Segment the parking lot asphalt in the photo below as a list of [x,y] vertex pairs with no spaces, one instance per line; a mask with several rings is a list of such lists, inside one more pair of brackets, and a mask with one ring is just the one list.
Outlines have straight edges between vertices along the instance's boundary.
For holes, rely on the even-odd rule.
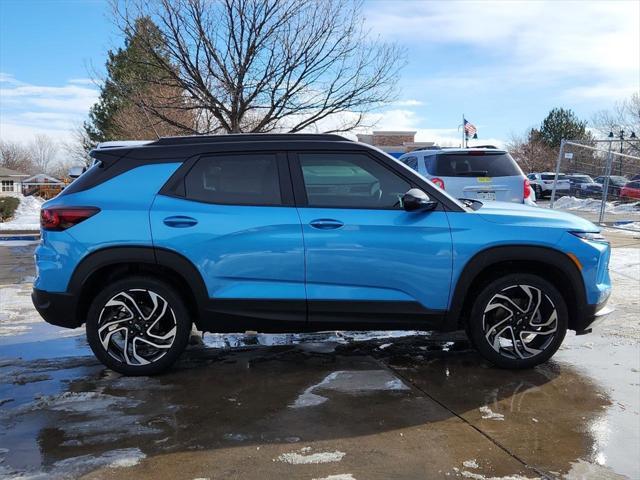
[[627,233],[610,234],[614,248],[611,265],[614,288],[611,304],[617,309],[595,333],[583,336],[570,335],[552,361],[531,370],[509,371],[488,366],[469,346],[463,334],[336,332],[284,335],[211,335],[196,338],[175,369],[160,377],[126,378],[107,370],[92,357],[81,329],[68,331],[42,323],[29,301],[33,269],[31,259],[33,245],[0,248],[0,478],[209,479],[291,479],[544,478],[640,478],[640,242]]

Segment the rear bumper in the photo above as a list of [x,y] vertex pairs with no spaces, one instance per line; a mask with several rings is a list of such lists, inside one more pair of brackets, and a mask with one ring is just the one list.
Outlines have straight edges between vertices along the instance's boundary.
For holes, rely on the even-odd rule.
[[78,328],[82,323],[77,317],[77,302],[75,296],[65,293],[55,293],[37,289],[34,288],[31,296],[34,306],[43,319],[48,323],[58,326],[68,328]]

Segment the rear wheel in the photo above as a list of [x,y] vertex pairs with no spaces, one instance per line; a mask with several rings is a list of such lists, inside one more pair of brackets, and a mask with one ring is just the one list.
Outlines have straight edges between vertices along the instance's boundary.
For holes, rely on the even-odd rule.
[[165,283],[155,279],[142,277],[133,277],[116,281],[105,288],[95,299],[89,308],[86,325],[88,342],[96,357],[109,368],[126,375],[153,375],[170,367],[177,359],[187,345],[191,328],[191,321],[182,300],[175,290]]
[[538,184],[534,184],[533,187],[536,197],[536,199],[542,199],[543,195],[542,194],[542,190],[540,186]]
[[467,329],[474,345],[485,359],[500,367],[507,368],[529,368],[546,361],[557,351],[565,336],[568,324],[568,311],[562,295],[552,284],[538,276],[530,274],[510,274],[488,283],[481,291],[473,305]]

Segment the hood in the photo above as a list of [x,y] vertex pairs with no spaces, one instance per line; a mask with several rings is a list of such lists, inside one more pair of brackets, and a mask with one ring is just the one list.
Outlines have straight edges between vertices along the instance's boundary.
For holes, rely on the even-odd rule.
[[598,232],[600,229],[591,222],[580,217],[562,211],[508,202],[487,202],[478,210],[474,212],[485,220],[489,222],[500,224],[511,224],[515,226],[529,226],[553,228],[559,228],[567,230],[590,232]]

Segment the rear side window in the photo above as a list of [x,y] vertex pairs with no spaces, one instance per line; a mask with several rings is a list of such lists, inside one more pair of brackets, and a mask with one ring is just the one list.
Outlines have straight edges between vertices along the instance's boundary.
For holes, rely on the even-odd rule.
[[418,161],[417,157],[413,156],[409,156],[402,160],[407,166],[415,170],[418,170]]
[[448,177],[491,177],[514,176],[523,175],[513,158],[508,153],[500,152],[470,152],[468,153],[455,153],[434,155],[426,158],[427,170],[430,175]]
[[282,204],[276,155],[268,154],[243,154],[241,155],[203,157],[197,162],[185,177],[185,183],[186,197],[190,199],[210,203],[244,205],[278,205]]

